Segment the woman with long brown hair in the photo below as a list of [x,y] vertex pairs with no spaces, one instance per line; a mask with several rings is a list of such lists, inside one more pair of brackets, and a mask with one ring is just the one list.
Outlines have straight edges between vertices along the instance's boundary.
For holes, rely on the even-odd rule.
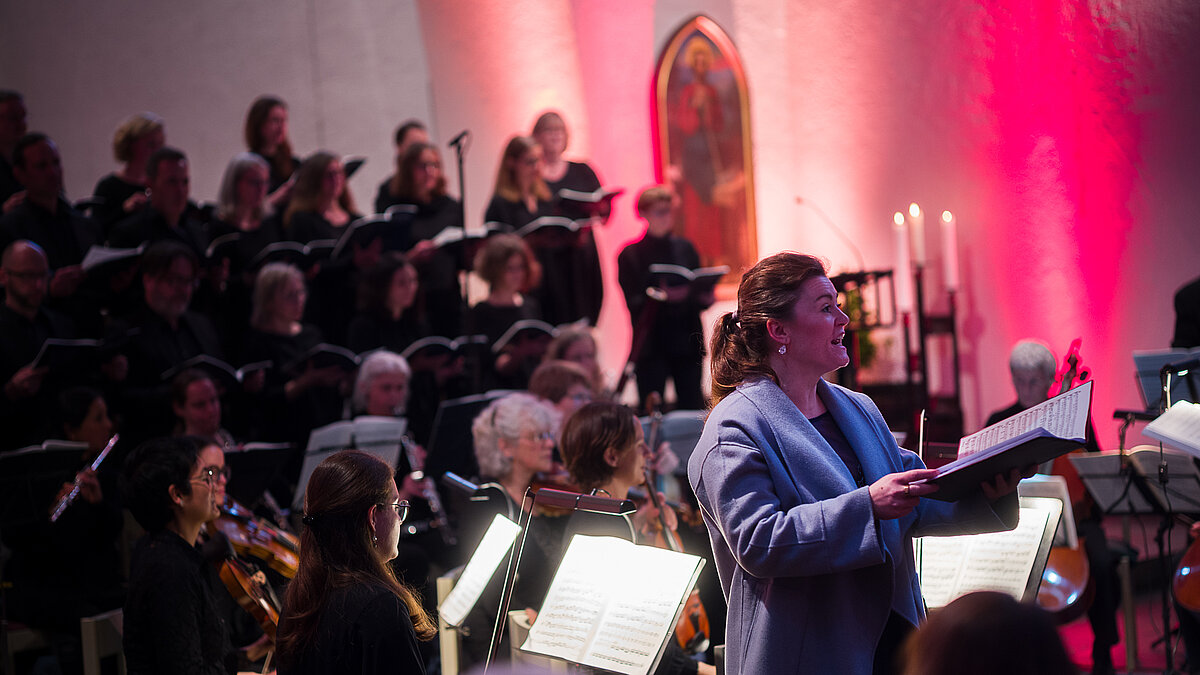
[[268,201],[279,210],[287,202],[292,184],[291,180],[301,160],[294,156],[288,133],[288,108],[286,102],[275,96],[264,95],[257,98],[247,113],[244,130],[244,136],[247,150],[260,156],[270,165]]
[[307,158],[299,168],[291,197],[283,217],[284,234],[287,239],[304,243],[320,239],[339,239],[347,225],[362,216],[357,211],[352,195],[346,182],[346,175],[341,160],[332,153],[320,151]]
[[315,469],[307,484],[298,570],[287,589],[277,640],[280,675],[315,673],[425,673],[416,640],[431,638],[437,631],[414,593],[397,578],[388,563],[396,557],[401,525],[407,513],[407,502],[401,502],[391,466],[361,451],[347,450],[331,455]]

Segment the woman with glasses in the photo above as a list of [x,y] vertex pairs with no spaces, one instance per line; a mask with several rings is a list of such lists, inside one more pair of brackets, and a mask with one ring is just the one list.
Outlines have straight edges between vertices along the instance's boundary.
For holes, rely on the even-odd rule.
[[124,464],[126,501],[131,512],[146,532],[133,551],[128,597],[124,609],[124,648],[128,673],[234,673],[237,661],[223,604],[224,586],[197,545],[204,524],[218,517],[228,475],[221,448],[194,437],[169,437],[150,440],[135,449]]
[[[459,540],[464,555],[470,555],[497,514],[516,522],[521,516],[525,494],[539,474],[544,477],[554,469],[553,450],[560,417],[549,403],[521,391],[495,400],[474,419],[472,430],[482,492],[468,503],[461,519]],[[530,523],[518,579],[510,604],[512,608],[539,607],[547,591],[554,570],[547,561],[557,555],[566,518],[535,514]],[[470,634],[461,637],[466,665],[483,662],[486,658],[498,607],[502,574],[497,574],[464,623]],[[502,661],[510,654],[507,639],[496,654]]]
[[287,591],[276,643],[281,675],[312,673],[425,673],[416,640],[431,638],[437,630],[412,591],[395,576],[388,562],[396,557],[402,521],[407,515],[408,503],[400,500],[392,468],[382,461],[361,451],[347,450],[331,455],[314,470],[305,489],[305,528],[301,536],[299,568]]

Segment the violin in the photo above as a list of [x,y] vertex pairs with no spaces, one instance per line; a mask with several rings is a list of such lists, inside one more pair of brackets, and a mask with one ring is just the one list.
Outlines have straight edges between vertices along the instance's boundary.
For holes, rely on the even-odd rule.
[[270,640],[274,642],[280,615],[280,603],[262,571],[253,571],[243,562],[233,555],[218,563],[219,575],[228,590],[242,608],[254,617]]
[[[675,628],[676,641],[686,653],[696,654],[707,650],[709,645],[710,625],[707,613],[700,599],[698,589],[693,588],[689,594]],[[664,510],[667,506],[657,493],[658,477],[650,462],[646,462],[643,467],[643,476],[647,495],[657,514],[657,533],[654,545],[677,552],[684,552],[677,531],[668,524]],[[658,393],[651,393],[647,402],[651,409],[650,432],[648,436],[648,445],[654,453],[659,445],[661,435],[662,415],[660,407],[661,399]]]
[[244,556],[257,561],[288,579],[294,578],[298,568],[299,540],[295,535],[270,525],[263,520],[256,517],[233,499],[227,496],[219,517],[214,523],[215,527],[227,537],[236,555]]

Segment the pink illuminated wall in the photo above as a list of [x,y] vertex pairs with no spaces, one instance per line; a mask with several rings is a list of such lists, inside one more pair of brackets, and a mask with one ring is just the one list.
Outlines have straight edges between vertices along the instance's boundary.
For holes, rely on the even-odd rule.
[[[656,55],[675,28],[699,11],[717,20],[741,50],[749,84],[760,255],[796,248],[826,257],[833,271],[897,266],[890,215],[914,200],[926,208],[931,308],[945,307],[936,214],[949,208],[958,220],[964,404],[969,428],[1012,400],[1005,361],[1014,340],[1039,337],[1060,352],[1077,336],[1096,379],[1095,420],[1103,446],[1115,447],[1111,410],[1140,404],[1132,383],[1130,351],[1165,347],[1172,331],[1172,292],[1200,272],[1200,7],[1194,0],[858,0],[783,2],[776,0],[411,0],[395,3],[362,0],[258,1],[217,0],[173,6],[150,0],[126,0],[118,13],[104,3],[66,0],[53,3],[9,3],[0,26],[0,87],[24,91],[32,125],[55,136],[63,150],[69,196],[82,197],[113,164],[107,148],[115,124],[133,112],[149,108],[167,117],[168,140],[192,156],[194,197],[212,200],[226,159],[240,149],[240,124],[249,101],[262,92],[279,93],[291,103],[293,141],[303,154],[321,147],[371,158],[351,184],[364,204],[391,169],[390,135],[409,116],[425,119],[440,142],[466,128],[473,132],[466,179],[468,219],[478,223],[489,196],[501,147],[510,134],[527,133],[538,111],[561,109],[572,131],[569,156],[590,159],[606,183],[627,188],[611,224],[599,236],[609,290],[600,325],[602,358],[614,372],[623,362],[630,332],[613,270],[617,250],[640,233],[631,200],[653,177],[650,123],[650,83]],[[881,349],[894,366],[881,375],[898,376],[898,335],[880,334]],[[854,244],[857,254],[798,196],[819,207]],[[937,385],[946,382],[945,368],[935,369]]]

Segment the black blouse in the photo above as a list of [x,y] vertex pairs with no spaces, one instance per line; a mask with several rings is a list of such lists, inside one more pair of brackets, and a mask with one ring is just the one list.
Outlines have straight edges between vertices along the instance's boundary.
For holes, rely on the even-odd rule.
[[[425,671],[411,619],[404,602],[384,586],[356,585],[331,590],[321,612],[315,636],[295,658],[281,657],[279,675],[312,675],[334,673],[424,675]],[[286,625],[288,620],[286,608],[281,622]]]
[[133,554],[129,592],[124,611],[123,643],[128,672],[132,675],[166,673],[222,675],[235,672],[236,656],[216,595],[226,592],[213,567],[206,562],[199,550],[169,529],[140,539]]

